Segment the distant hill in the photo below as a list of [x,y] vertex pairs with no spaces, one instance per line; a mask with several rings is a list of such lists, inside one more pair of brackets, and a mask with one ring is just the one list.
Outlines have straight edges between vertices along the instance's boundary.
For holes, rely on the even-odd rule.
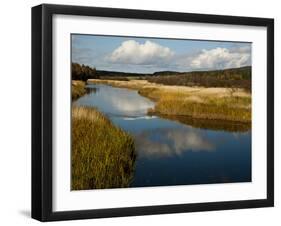
[[196,74],[207,75],[212,75],[216,76],[219,74],[229,75],[230,76],[235,74],[238,75],[242,75],[243,78],[250,78],[251,74],[251,66],[247,66],[238,68],[232,68],[220,70],[197,71],[186,72],[170,71],[159,71],[152,73],[140,73],[122,72],[116,71],[98,70],[95,68],[90,67],[86,65],[81,65],[77,63],[72,63],[72,74],[76,77],[82,76],[83,77],[93,77],[97,78],[101,76],[115,76],[122,77],[122,76],[126,77],[137,76],[137,77],[144,76],[161,76],[182,75],[192,75]]
[[124,77],[128,77],[137,76],[135,77],[144,76],[151,75],[153,74],[138,73],[122,72],[112,71],[100,70],[96,70],[97,75],[101,77],[102,76],[113,76]]
[[148,81],[156,83],[168,85],[191,86],[217,87],[223,87],[242,88],[246,90],[251,91],[251,77],[252,69],[250,65],[245,67],[235,68],[221,70],[203,71],[197,71],[178,73],[162,72],[157,75],[153,75],[148,77]]
[[168,75],[175,75],[184,74],[185,72],[170,71],[157,71],[159,72],[155,72],[150,75],[154,76],[158,76],[165,75],[163,76]]
[[135,77],[148,76],[164,76],[185,75],[189,75],[193,76],[195,75],[208,76],[212,76],[219,77],[221,76],[225,78],[227,77],[230,78],[236,78],[251,79],[251,66],[247,66],[243,67],[237,68],[232,68],[219,70],[199,71],[184,72],[170,71],[159,71],[152,73],[138,73],[122,72],[112,71],[100,70],[96,70],[96,74],[100,77],[105,76],[109,76],[128,77],[132,77],[137,76]]
[[197,71],[186,72],[168,71],[160,71],[152,73],[151,76],[162,76],[181,75],[193,75],[197,74],[204,75],[210,75],[215,76],[222,75],[226,75],[229,77],[236,75],[241,75],[242,78],[246,79],[250,79],[251,77],[251,66],[246,66],[238,68],[233,68],[217,70],[213,70]]
[[219,70],[199,71],[184,72],[170,71],[160,71],[152,73],[138,73],[122,72],[101,70],[97,70],[94,68],[85,65],[81,65],[76,63],[72,63],[72,79],[77,80],[85,80],[93,78],[109,79],[120,80],[129,80],[125,77],[138,77],[144,79],[146,79],[151,82],[168,85],[193,86],[218,87],[228,87],[243,88],[250,91],[251,89],[251,76],[252,70],[251,66],[247,66],[238,68],[232,68]]

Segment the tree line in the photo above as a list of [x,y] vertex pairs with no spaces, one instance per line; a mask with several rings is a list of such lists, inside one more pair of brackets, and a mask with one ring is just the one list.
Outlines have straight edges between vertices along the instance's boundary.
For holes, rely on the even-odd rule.
[[151,82],[167,85],[193,86],[218,87],[242,88],[246,90],[251,92],[251,66],[244,67],[219,70],[205,71],[180,72],[172,71],[163,71],[155,72],[151,74],[134,73],[111,71],[96,70],[96,68],[88,66],[83,64],[81,65],[77,63],[72,63],[72,80],[81,80],[85,81],[88,79],[95,79],[99,78],[103,79],[128,80],[127,77],[138,77],[138,79],[146,79]]
[[95,68],[93,67],[88,66],[83,64],[81,65],[77,63],[72,63],[71,67],[72,79],[73,80],[81,80],[86,81],[88,79],[92,79],[99,78],[99,75],[97,73]]
[[197,76],[210,76],[215,77],[221,79],[236,79],[234,80],[243,79],[251,79],[251,66],[244,66],[246,67],[235,68],[231,68],[218,70],[200,71],[183,72],[171,71],[161,71],[155,72],[151,75],[154,76],[161,76],[178,75]]
[[251,91],[251,66],[236,68],[220,70],[208,71],[181,72],[177,73],[157,72],[152,76],[147,77],[148,81],[161,84],[168,85],[191,86],[217,87],[243,88],[248,91]]

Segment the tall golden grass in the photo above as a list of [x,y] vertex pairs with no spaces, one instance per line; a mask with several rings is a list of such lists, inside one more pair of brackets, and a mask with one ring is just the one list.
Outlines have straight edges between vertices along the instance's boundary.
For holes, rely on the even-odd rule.
[[134,141],[131,136],[119,128],[115,126],[101,113],[94,108],[84,107],[72,107],[72,181],[71,185],[73,190],[99,189],[106,188],[128,187],[132,178],[134,169],[135,155]]
[[149,114],[158,114],[176,116],[187,116],[201,119],[224,120],[251,123],[251,94],[239,88],[234,89],[232,88],[216,88],[194,87],[173,86],[151,83],[145,80],[116,81],[108,80],[96,80],[89,80],[89,82],[106,84],[114,86],[138,90],[139,94],[155,101],[156,103],[155,108],[149,110]]
[[251,109],[246,105],[240,103],[247,102],[246,98],[237,97],[235,98],[214,98],[206,97],[202,100],[198,98],[198,101],[194,98],[180,97],[174,98],[165,98],[164,94],[157,103],[154,109],[150,109],[150,113],[155,113],[167,115],[174,115],[189,116],[194,118],[205,119],[216,119],[234,121],[247,122],[251,122]]
[[86,93],[86,89],[85,87],[86,85],[84,81],[76,80],[72,80],[72,87],[71,85],[72,93],[71,91],[72,95],[72,100],[74,100],[82,96]]

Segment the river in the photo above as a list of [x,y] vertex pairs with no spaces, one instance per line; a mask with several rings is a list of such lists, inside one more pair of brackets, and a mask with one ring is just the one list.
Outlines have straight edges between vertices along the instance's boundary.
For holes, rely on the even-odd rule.
[[251,182],[251,131],[238,132],[231,132],[223,130],[200,128],[196,128],[186,124],[181,123],[175,120],[164,119],[160,117],[147,115],[147,110],[154,107],[154,102],[146,98],[139,95],[137,91],[123,88],[117,88],[106,85],[96,84],[88,84],[89,93],[75,101],[74,105],[95,107],[106,115],[113,123],[134,136],[137,156],[135,164],[135,170],[133,179],[130,187],[181,185],[219,183]]

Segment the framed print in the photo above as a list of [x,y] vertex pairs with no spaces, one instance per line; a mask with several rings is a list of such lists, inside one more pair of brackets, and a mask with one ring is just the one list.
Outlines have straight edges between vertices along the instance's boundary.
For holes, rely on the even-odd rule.
[[274,205],[274,61],[274,19],[137,10],[42,4],[32,8],[32,217],[41,221],[47,221],[126,216],[263,207]]

